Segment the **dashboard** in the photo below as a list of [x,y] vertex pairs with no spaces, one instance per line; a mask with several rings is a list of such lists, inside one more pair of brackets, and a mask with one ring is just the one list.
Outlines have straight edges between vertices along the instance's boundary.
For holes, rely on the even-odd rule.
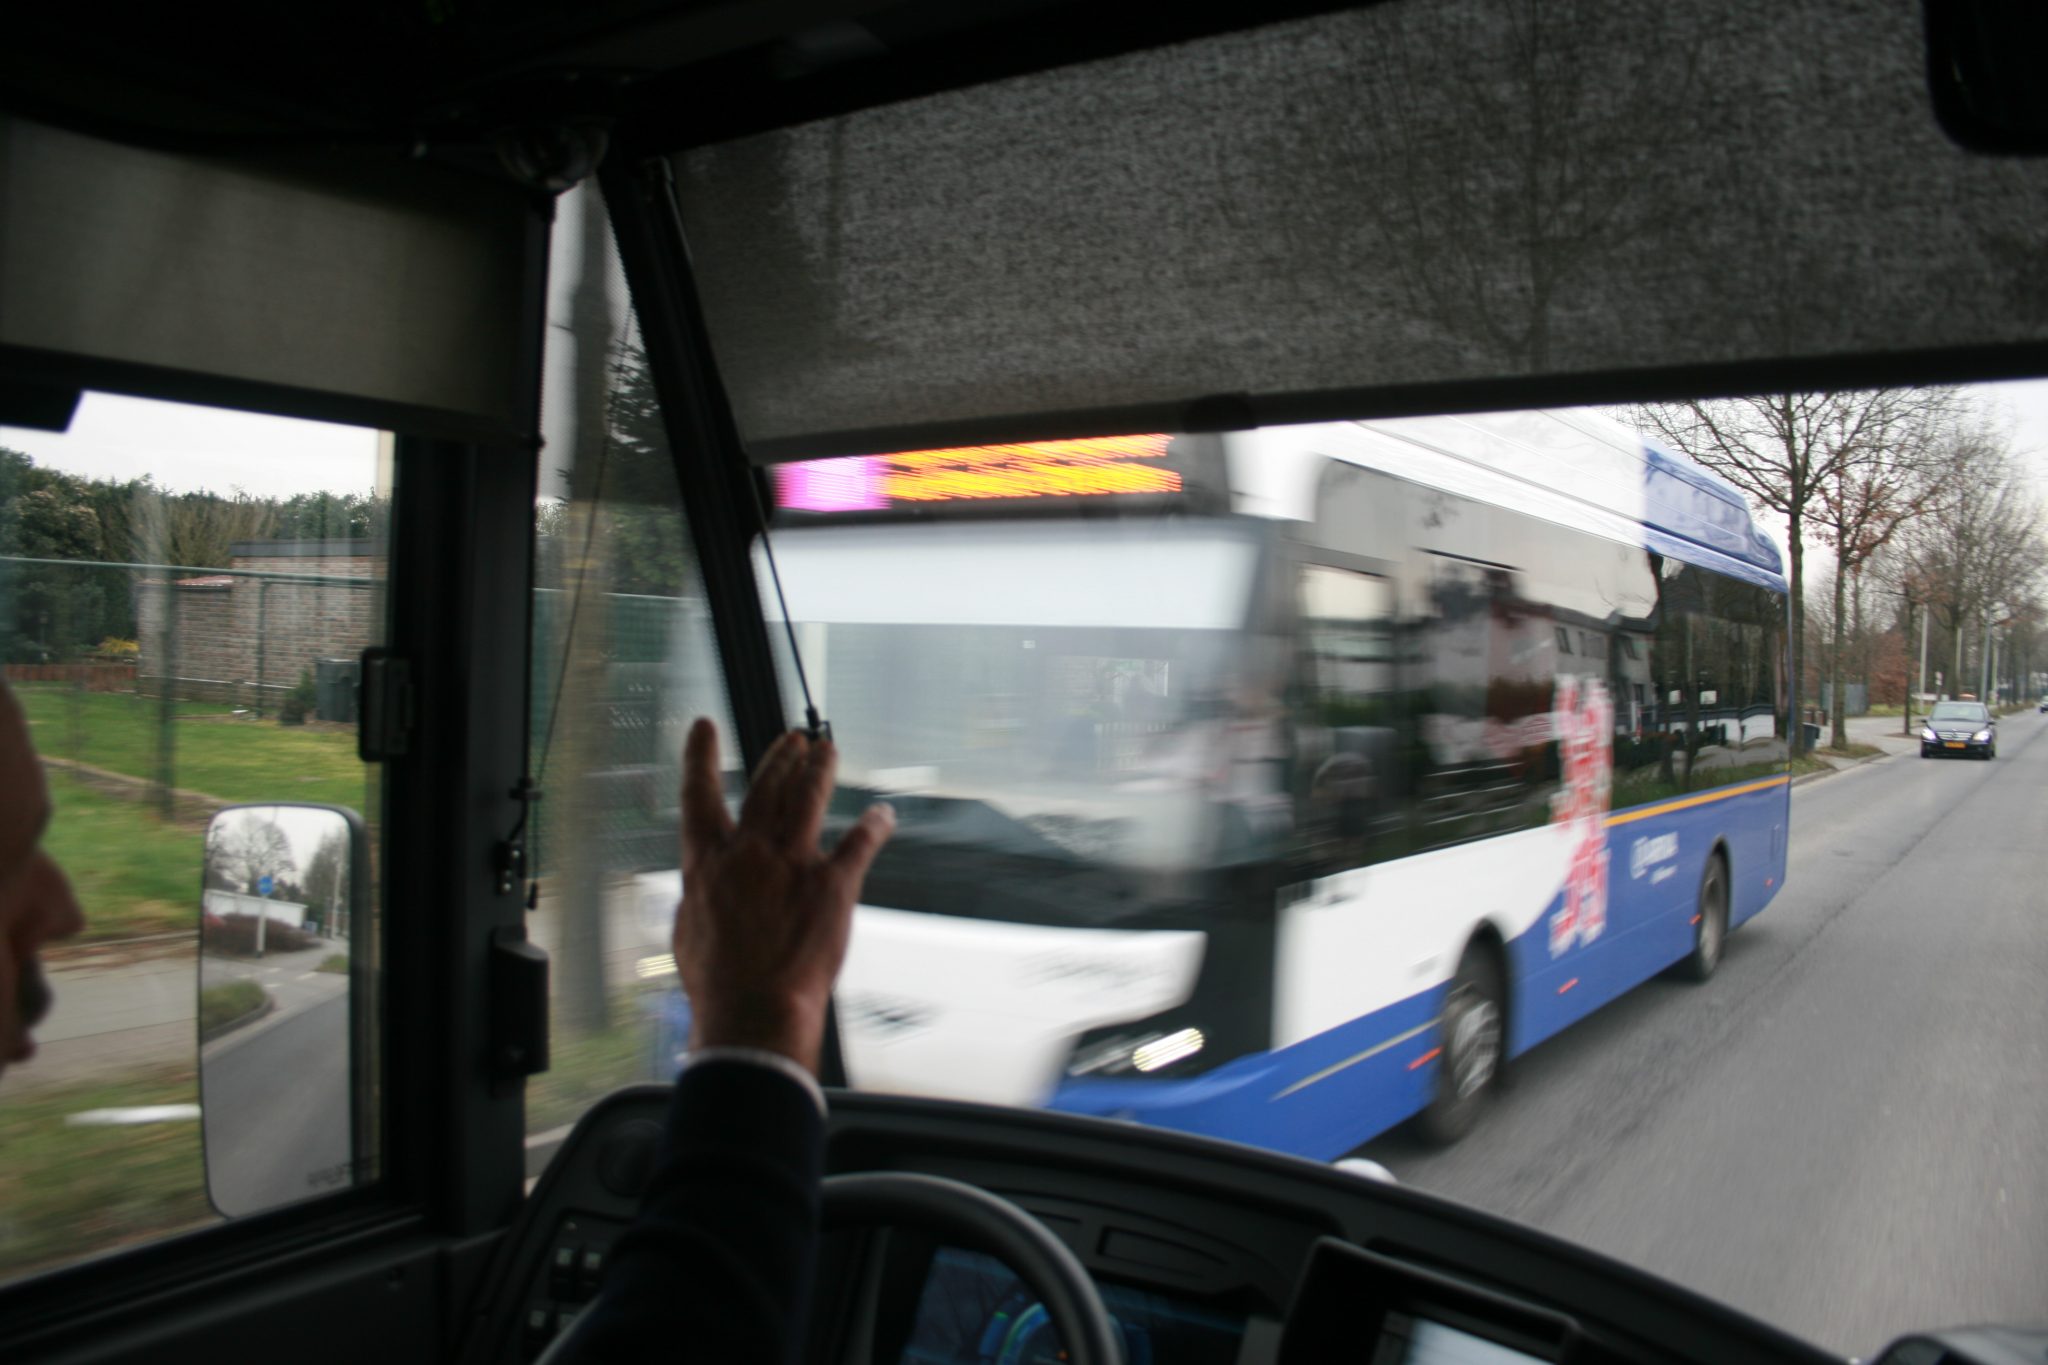
[[[1841,1362],[1775,1328],[1600,1255],[1421,1192],[1291,1157],[1111,1120],[854,1092],[833,1092],[826,1153],[829,1173],[889,1172],[948,1177],[1008,1199],[1053,1233],[1079,1260],[1109,1308],[1128,1365],[1525,1365],[1529,1362]],[[813,1365],[1053,1365],[1063,1359],[1057,1335],[1035,1297],[1000,1260],[908,1228],[830,1231],[821,1241],[816,1297],[806,1356]],[[546,1171],[499,1251],[481,1296],[465,1361],[518,1365],[537,1359],[600,1290],[611,1245],[630,1223],[657,1154],[669,1089],[652,1085],[618,1092],[589,1110]]]

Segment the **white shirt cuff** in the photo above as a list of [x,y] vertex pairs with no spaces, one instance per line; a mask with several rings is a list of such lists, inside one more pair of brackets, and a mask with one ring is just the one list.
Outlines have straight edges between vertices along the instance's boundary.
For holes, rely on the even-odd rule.
[[827,1115],[826,1099],[820,1084],[810,1071],[792,1058],[771,1050],[740,1046],[710,1046],[690,1052],[684,1057],[683,1068],[707,1061],[731,1061],[767,1067],[787,1076],[805,1089],[822,1117]]

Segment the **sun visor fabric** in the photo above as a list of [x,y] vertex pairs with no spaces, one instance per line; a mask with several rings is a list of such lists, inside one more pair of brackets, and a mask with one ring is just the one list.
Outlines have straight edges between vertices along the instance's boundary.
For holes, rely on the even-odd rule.
[[677,154],[676,184],[712,337],[743,437],[757,461],[1101,432],[1185,429],[1191,401],[1218,399],[1192,416],[1288,421],[1393,410],[1477,381],[1593,376],[1554,386],[1560,402],[1602,397],[1598,385],[1648,370],[2038,343],[2048,336],[2048,162],[1970,156],[1946,141],[1929,107],[1918,8],[1752,0],[1704,9],[1655,1],[1402,0],[960,90]]
[[325,161],[320,183],[284,171],[117,146],[18,119],[0,120],[0,346],[131,363],[444,413],[484,428],[519,433],[531,429],[531,397],[522,391],[520,306],[527,212],[515,193],[426,164],[393,162],[338,173]]

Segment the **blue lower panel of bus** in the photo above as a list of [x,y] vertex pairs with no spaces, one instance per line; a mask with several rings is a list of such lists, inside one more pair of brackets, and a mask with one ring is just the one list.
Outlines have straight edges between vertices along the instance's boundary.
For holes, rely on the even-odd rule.
[[1685,958],[1693,950],[1699,892],[1708,856],[1720,845],[1728,861],[1730,929],[1759,913],[1783,884],[1788,787],[1780,783],[1613,825],[1606,833],[1610,864],[1605,926],[1599,936],[1574,941],[1560,953],[1552,953],[1550,922],[1562,907],[1562,895],[1532,929],[1509,944],[1510,977],[1514,983],[1510,1014],[1509,1055],[1517,1055]]
[[1049,1107],[1069,1112],[1120,1118],[1250,1144],[1320,1160],[1331,1160],[1415,1113],[1431,1096],[1435,1079],[1436,1020],[1447,988],[1438,987],[1288,1047],[1239,1058],[1205,1074],[1182,1080],[1068,1078],[1054,1095]]
[[[1609,880],[1605,920],[1598,935],[1574,938],[1553,954],[1551,922],[1565,905],[1562,891],[1535,924],[1508,943],[1510,1056],[1526,1050],[1686,957],[1694,943],[1693,917],[1707,856],[1719,843],[1729,860],[1731,928],[1762,910],[1783,883],[1788,790],[1782,783],[1629,820],[1608,830]],[[1050,1105],[1068,1112],[1123,1118],[1329,1161],[1421,1111],[1433,1094],[1438,1072],[1436,1020],[1449,987],[1441,985],[1286,1048],[1236,1059],[1205,1074],[1183,1080],[1067,1078]]]

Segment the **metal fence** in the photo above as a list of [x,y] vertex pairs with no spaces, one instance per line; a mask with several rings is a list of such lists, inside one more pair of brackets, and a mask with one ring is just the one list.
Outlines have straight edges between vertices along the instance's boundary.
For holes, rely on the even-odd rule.
[[[8,681],[17,688],[66,694],[66,704],[35,708],[60,722],[36,728],[38,750],[107,791],[122,794],[139,782],[164,816],[197,818],[219,793],[191,792],[180,776],[178,722],[208,713],[352,724],[356,709],[354,678],[361,649],[382,639],[385,598],[381,555],[357,555],[366,572],[349,575],[0,556],[0,641]],[[366,811],[376,804],[373,780],[361,800]],[[280,773],[279,792],[289,791],[292,774]]]

